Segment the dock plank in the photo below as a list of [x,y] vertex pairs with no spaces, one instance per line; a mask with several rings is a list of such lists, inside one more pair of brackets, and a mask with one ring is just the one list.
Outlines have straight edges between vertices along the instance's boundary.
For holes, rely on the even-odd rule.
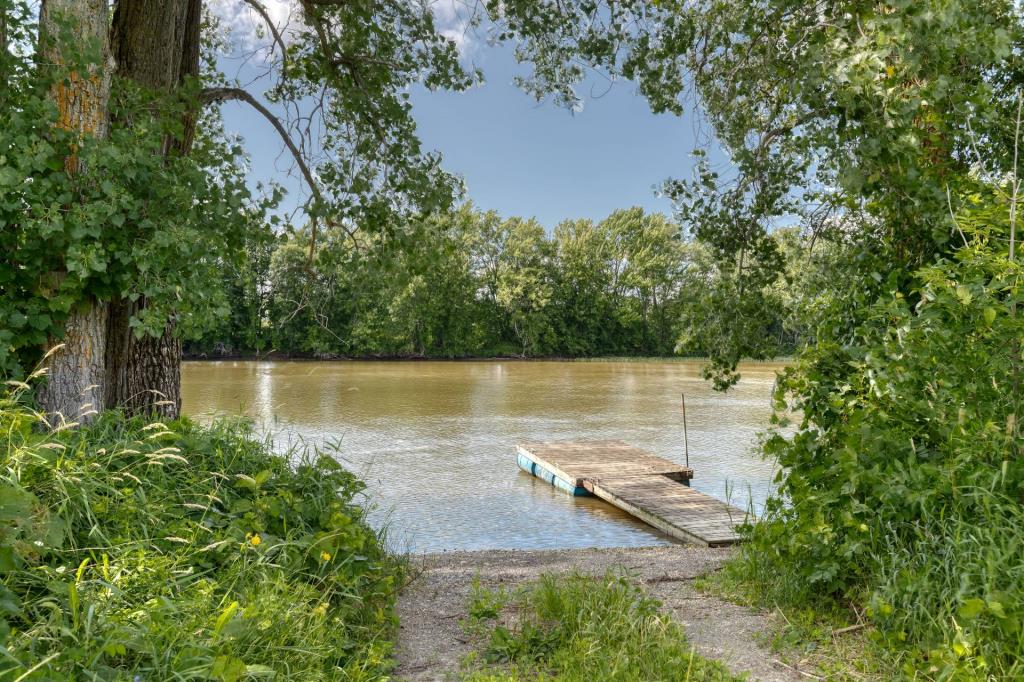
[[588,488],[597,496],[617,506],[672,536],[682,540],[716,546],[734,544],[740,540],[734,527],[745,522],[747,517],[746,512],[664,477],[651,476],[616,479],[603,479],[592,482]]
[[590,493],[620,508],[652,526],[680,540],[712,546],[730,545],[740,541],[735,527],[748,521],[745,511],[688,487],[694,473],[691,469],[641,450],[622,441],[598,441],[548,442],[525,443],[518,446],[518,460],[522,468],[544,478],[561,489],[574,494]]
[[659,475],[682,481],[690,480],[693,474],[692,470],[651,454],[621,441],[575,441],[571,442],[542,442],[520,444],[517,451],[576,487],[582,487],[585,480],[612,476],[645,475]]

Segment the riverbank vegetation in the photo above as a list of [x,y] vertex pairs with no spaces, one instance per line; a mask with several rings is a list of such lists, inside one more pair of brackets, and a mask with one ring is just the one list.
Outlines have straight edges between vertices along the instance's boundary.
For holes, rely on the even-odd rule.
[[23,392],[0,400],[0,429],[4,433],[0,468],[0,679],[211,679],[229,682],[245,679],[378,680],[388,672],[394,627],[393,600],[400,584],[401,566],[383,550],[380,536],[368,527],[356,497],[364,486],[327,454],[298,452],[276,455],[243,424],[223,421],[204,428],[185,419],[165,424],[105,414],[87,427],[53,429],[25,404]]
[[821,608],[854,603],[856,616],[874,624],[879,641],[906,652],[905,671],[924,670],[936,675],[1011,678],[1019,676],[1023,650],[1018,631],[1024,600],[1020,535],[1023,470],[1019,461],[1019,344],[1024,335],[1024,321],[1015,314],[1021,268],[981,235],[952,257],[921,270],[913,307],[901,295],[879,303],[862,329],[866,344],[855,365],[861,370],[840,386],[830,385],[816,365],[824,355],[806,351],[797,367],[784,373],[784,390],[810,393],[815,399],[799,399],[803,425],[792,440],[773,435],[765,447],[788,471],[762,522],[752,529],[738,568],[769,603],[820,604]]
[[[208,357],[266,352],[304,357],[557,357],[707,355],[716,344],[726,319],[703,320],[704,311],[719,310],[708,302],[716,268],[710,251],[700,242],[683,239],[679,224],[659,214],[646,214],[639,208],[617,211],[601,221],[566,220],[548,233],[537,221],[480,211],[468,206],[377,235],[335,229],[322,234],[310,270],[310,232],[306,229],[274,239],[250,241],[249,258],[225,268],[218,287],[208,289],[226,314],[187,344],[188,353]],[[809,258],[809,244],[794,230],[780,230],[773,236],[789,268],[771,286],[772,303],[756,320],[762,342],[761,357],[790,354],[808,331],[795,325],[799,297],[809,298],[819,257]]]
[[633,5],[601,4],[608,16],[595,21],[586,2],[563,4],[557,12],[529,3],[506,3],[505,33],[520,41],[520,53],[535,66],[527,87],[573,105],[584,73],[579,63],[635,80],[655,110],[679,112],[690,83],[735,167],[726,174],[703,162],[694,177],[665,186],[680,205],[679,217],[711,251],[716,263],[713,300],[738,318],[712,350],[712,376],[723,389],[736,380],[736,362],[758,343],[746,321],[771,300],[764,295],[782,267],[773,233],[780,221],[795,220],[805,236],[834,246],[836,258],[804,314],[811,333],[778,384],[779,421],[797,421],[766,440],[764,454],[780,463],[778,488],[734,568],[762,605],[847,611],[910,677],[937,679],[1017,679],[1024,659],[1019,531],[1024,487],[1022,400],[1024,289],[1018,252],[1024,27],[1019,4],[1001,0],[982,2],[805,3],[723,0],[683,6],[672,3],[645,4],[643,20],[634,21]]

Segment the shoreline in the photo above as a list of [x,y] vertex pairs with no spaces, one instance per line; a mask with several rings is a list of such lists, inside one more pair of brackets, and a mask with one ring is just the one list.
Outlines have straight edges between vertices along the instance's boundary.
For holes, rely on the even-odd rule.
[[[181,360],[188,362],[213,362],[236,361],[271,362],[383,362],[404,363],[437,362],[457,363],[464,362],[560,362],[578,363],[599,362],[638,363],[695,363],[708,362],[710,358],[693,356],[604,356],[582,357],[560,356],[475,356],[441,357],[404,355],[388,356],[336,356],[332,355],[318,356],[312,354],[271,352],[262,354],[252,353],[211,354],[199,353],[184,353]],[[777,358],[761,360],[757,359],[746,359],[741,361],[740,365],[785,364],[793,362],[794,356],[783,356]]]

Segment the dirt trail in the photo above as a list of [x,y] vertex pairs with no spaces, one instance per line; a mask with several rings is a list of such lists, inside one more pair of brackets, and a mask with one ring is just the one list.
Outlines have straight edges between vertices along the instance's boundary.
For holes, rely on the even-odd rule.
[[691,586],[694,578],[718,568],[729,556],[729,550],[684,546],[663,547],[538,551],[501,550],[420,555],[413,559],[413,571],[423,571],[399,598],[398,608],[401,624],[398,647],[398,679],[420,681],[453,679],[461,657],[473,648],[460,627],[474,577],[485,587],[512,586],[537,578],[540,574],[578,571],[588,574],[602,574],[610,568],[624,568],[637,577],[684,629],[699,654],[722,661],[737,674],[747,672],[750,680],[787,681],[802,679],[797,673],[778,664],[775,656],[757,643],[756,633],[767,631],[767,618],[748,609],[699,593]]

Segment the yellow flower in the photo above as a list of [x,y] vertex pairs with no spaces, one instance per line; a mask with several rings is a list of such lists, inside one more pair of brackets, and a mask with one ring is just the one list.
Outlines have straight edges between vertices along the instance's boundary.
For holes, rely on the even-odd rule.
[[327,607],[326,603],[321,603],[314,609],[312,613],[316,616],[321,617],[325,615]]
[[249,541],[251,545],[255,547],[261,544],[262,540],[259,534],[254,534]]
[[326,562],[331,560],[332,556],[331,554],[325,551],[323,552],[322,552],[320,556],[322,560]]

